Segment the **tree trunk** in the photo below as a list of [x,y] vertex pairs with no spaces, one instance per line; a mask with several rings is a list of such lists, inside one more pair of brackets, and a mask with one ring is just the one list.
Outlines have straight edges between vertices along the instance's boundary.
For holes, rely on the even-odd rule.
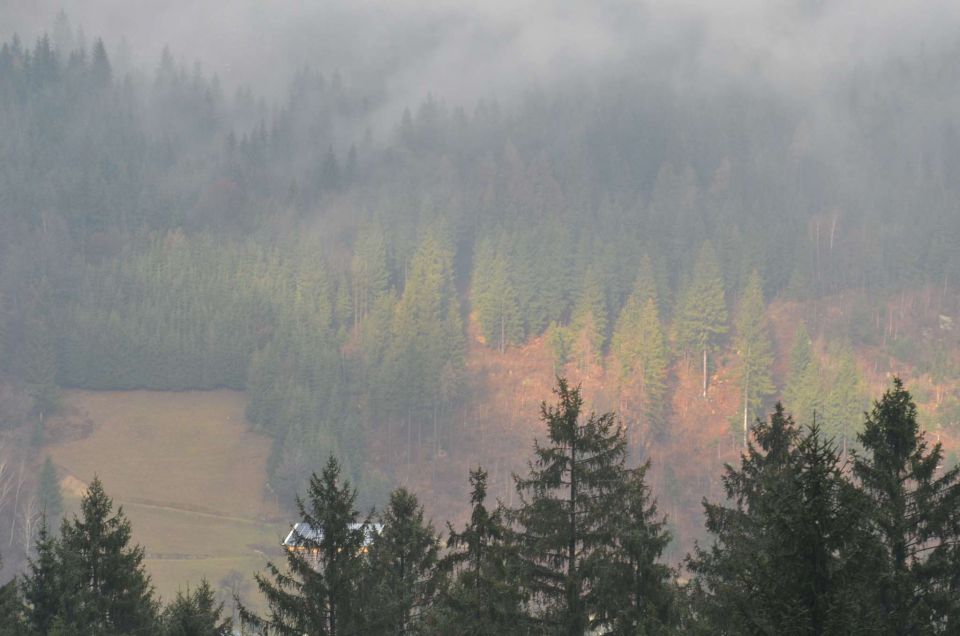
[[744,402],[743,425],[743,445],[746,449],[748,442],[748,381],[745,381],[744,392]]
[[503,314],[503,309],[501,305],[500,322],[500,342],[499,351],[502,356],[505,350],[505,322]]
[[571,446],[570,497],[570,534],[568,546],[567,586],[568,620],[569,633],[573,636],[582,636],[584,626],[580,625],[579,592],[579,585],[576,558],[577,530],[576,516],[577,510],[577,464],[576,441]]
[[706,347],[703,348],[702,383],[702,397],[705,398],[707,397],[707,351]]

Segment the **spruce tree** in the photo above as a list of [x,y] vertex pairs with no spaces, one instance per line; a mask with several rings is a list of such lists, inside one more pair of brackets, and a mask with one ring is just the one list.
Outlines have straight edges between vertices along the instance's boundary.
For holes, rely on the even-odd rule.
[[566,327],[554,321],[550,325],[545,334],[545,342],[551,353],[553,364],[553,370],[555,374],[559,374],[568,361],[572,350],[572,338],[569,327]]
[[821,389],[820,366],[812,346],[812,342],[805,325],[801,322],[795,332],[793,346],[791,350],[789,368],[783,395],[785,405],[799,422],[812,424],[815,412],[821,415],[822,422],[823,398]]
[[40,474],[38,488],[38,496],[41,512],[45,517],[49,525],[57,526],[63,513],[63,500],[58,477],[52,459],[48,456],[45,460]]
[[652,299],[657,311],[657,318],[659,323],[659,302],[652,264],[648,256],[643,256],[641,267],[633,288],[619,315],[611,341],[611,349],[620,364],[621,377],[629,376],[637,362],[641,349],[640,342],[642,342],[641,318],[648,301]]
[[[54,332],[43,315],[32,316],[28,327],[25,344],[23,376],[28,385],[29,392],[34,402],[34,408],[41,426],[46,417],[57,409],[59,402],[59,392],[56,384],[57,362]],[[43,442],[41,438],[33,440],[38,444]]]
[[607,312],[603,286],[595,269],[590,265],[585,273],[571,319],[571,327],[574,334],[574,344],[579,366],[582,370],[593,364],[602,364],[602,357],[607,335]]
[[28,573],[21,579],[21,593],[27,608],[26,615],[27,623],[31,630],[39,634],[47,634],[59,616],[62,621],[63,593],[62,583],[66,579],[73,579],[64,569],[58,558],[58,541],[49,535],[47,524],[45,518],[41,524],[34,546],[35,558],[30,558]]
[[352,296],[354,303],[353,315],[356,327],[375,307],[378,302],[389,291],[390,277],[388,262],[388,245],[383,229],[379,224],[372,224],[361,228],[354,246],[351,270]]
[[383,528],[374,540],[369,552],[365,625],[365,632],[402,635],[420,633],[433,603],[439,581],[436,570],[439,551],[439,541],[431,523],[424,522],[423,509],[415,495],[401,487],[391,494],[389,504],[380,518]]
[[881,547],[874,566],[873,584],[879,595],[876,611],[884,627],[881,633],[893,635],[912,634],[957,633],[960,628],[960,548],[960,465],[944,471],[941,443],[929,447],[918,424],[916,406],[899,378],[895,378],[892,387],[877,401],[866,418],[863,431],[857,436],[864,452],[854,454],[853,471],[869,504],[869,521]]
[[708,356],[718,346],[719,338],[728,331],[727,323],[728,317],[724,292],[724,285],[720,269],[711,241],[705,241],[700,250],[690,278],[681,291],[675,322],[676,335],[681,346],[687,350],[699,352],[702,357],[702,396],[706,398],[707,390]]
[[666,518],[660,517],[646,481],[646,474],[650,464],[648,462],[638,468],[626,470],[622,481],[618,512],[611,543],[599,551],[596,569],[597,575],[593,582],[589,600],[597,615],[594,621],[612,634],[672,634],[676,623],[676,597],[671,569],[658,561],[672,538],[666,529]]
[[[558,379],[556,406],[541,405],[541,416],[548,429],[548,445],[535,444],[535,455],[526,477],[514,477],[521,505],[509,513],[519,557],[523,583],[533,606],[539,608],[536,621],[546,631],[580,636],[591,629],[607,629],[612,619],[598,593],[615,564],[628,558],[610,551],[622,539],[626,445],[623,431],[611,413],[590,416],[581,421],[583,403],[579,388],[569,388],[565,380]],[[632,517],[630,523],[640,523],[640,518]]]
[[853,352],[849,346],[834,344],[830,349],[831,362],[828,377],[828,389],[824,395],[822,408],[825,431],[838,439],[844,454],[848,449],[848,442],[854,438],[859,431],[859,421],[866,405],[863,393],[861,378]]
[[[651,291],[638,289],[631,296],[621,314],[613,340],[615,354],[620,363],[622,390],[629,394],[629,399],[624,400],[624,415],[633,415],[645,426],[661,437],[664,432],[663,425],[667,384],[668,358],[665,340],[660,321],[656,295]],[[634,410],[628,407],[635,399],[640,407]]]
[[438,410],[446,405],[459,382],[459,373],[463,365],[464,340],[458,295],[454,284],[453,250],[441,229],[433,228],[423,238],[411,260],[405,288],[396,308],[392,330],[392,342],[387,354],[386,371],[382,384],[386,393],[383,399],[384,406],[408,418],[424,419],[435,415]]
[[232,632],[231,620],[222,618],[223,602],[217,603],[214,592],[207,581],[203,580],[193,592],[188,588],[185,593],[179,591],[174,601],[164,610],[162,620],[163,636],[230,636]]
[[367,521],[361,522],[359,514],[355,508],[356,492],[347,480],[342,480],[339,462],[331,456],[321,474],[311,476],[306,503],[297,497],[297,506],[306,529],[297,538],[299,545],[287,551],[285,570],[272,563],[267,563],[267,574],[259,573],[254,577],[270,608],[264,618],[241,605],[240,614],[243,623],[267,633],[331,636],[354,633],[359,630],[361,609],[358,588],[363,568],[362,553],[370,527]]
[[750,443],[738,469],[728,466],[723,481],[730,506],[704,502],[707,529],[715,538],[710,548],[697,547],[686,563],[694,576],[689,588],[692,603],[691,632],[709,634],[793,634],[839,635],[876,632],[870,600],[871,573],[867,565],[874,550],[864,522],[865,503],[845,474],[834,443],[824,439],[816,425],[801,433],[779,403],[768,424],[758,421],[753,430],[755,443]]
[[758,272],[754,269],[749,278],[741,299],[735,323],[735,337],[734,344],[738,359],[738,376],[742,398],[743,424],[743,442],[745,447],[748,440],[748,428],[751,417],[757,417],[763,400],[773,394],[774,390],[771,372],[773,361],[772,343],[769,335],[763,296],[762,283]]
[[102,88],[110,84],[112,77],[112,70],[110,62],[108,58],[105,46],[101,38],[97,38],[94,43],[92,52],[91,78],[96,88]]
[[[24,606],[21,598],[16,579],[0,586],[0,636],[28,636],[27,626],[24,619]],[[2,568],[2,559],[0,559],[0,568]]]
[[524,336],[524,328],[517,291],[512,279],[507,256],[502,249],[495,249],[491,241],[484,241],[478,248],[471,289],[471,297],[477,317],[487,344],[502,353],[508,345],[520,344]]
[[472,636],[499,634],[525,634],[529,628],[524,610],[524,598],[511,548],[507,542],[508,531],[503,523],[501,509],[489,511],[485,504],[487,493],[487,472],[480,468],[470,473],[472,513],[464,531],[458,532],[448,523],[447,554],[439,564],[442,571],[451,573],[454,577],[447,589],[442,592],[430,627],[441,633],[457,633]]
[[94,478],[82,499],[80,515],[62,523],[60,540],[56,543],[56,556],[60,572],[63,609],[61,616],[66,627],[80,634],[124,634],[147,633],[157,628],[157,604],[153,597],[153,588],[143,566],[144,550],[140,545],[130,546],[131,526],[121,507],[113,514],[113,500],[107,496],[99,479]]

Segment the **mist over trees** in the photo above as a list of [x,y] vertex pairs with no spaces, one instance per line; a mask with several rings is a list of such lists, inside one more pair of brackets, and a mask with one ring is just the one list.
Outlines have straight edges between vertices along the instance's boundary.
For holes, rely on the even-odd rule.
[[[179,66],[167,49],[153,71],[118,74],[101,39],[65,50],[45,35],[32,44],[15,37],[0,47],[0,91],[6,141],[2,152],[4,260],[2,286],[5,371],[23,382],[40,417],[56,407],[56,387],[173,389],[226,387],[250,391],[250,420],[278,439],[272,473],[294,475],[334,450],[349,466],[362,457],[362,431],[385,424],[397,438],[441,448],[446,420],[461,395],[467,312],[474,312],[486,344],[501,351],[549,332],[563,354],[584,371],[617,355],[626,381],[644,386],[641,401],[663,409],[664,364],[679,354],[698,359],[705,397],[714,356],[729,346],[738,351],[746,421],[773,395],[758,308],[770,297],[810,298],[847,289],[887,290],[929,283],[947,291],[960,265],[942,238],[958,234],[957,215],[949,213],[954,153],[920,152],[930,173],[918,182],[908,172],[877,169],[876,190],[890,189],[889,197],[853,192],[797,140],[806,127],[802,116],[777,100],[750,100],[733,85],[706,110],[693,112],[682,93],[654,79],[619,77],[616,91],[597,76],[594,88],[530,95],[520,109],[503,110],[493,100],[456,108],[431,95],[402,114],[389,135],[341,140],[343,131],[361,131],[373,115],[372,98],[347,78],[306,69],[294,77],[287,98],[269,109],[245,89],[228,96],[216,78]],[[866,71],[846,81],[858,96],[889,82]],[[854,136],[866,150],[897,133],[882,119],[870,135]],[[861,97],[844,103],[850,112],[881,117],[877,102]],[[909,220],[899,213],[905,192],[924,213]],[[671,353],[660,352],[657,332],[671,335]]]
[[[831,510],[872,502],[900,528],[869,545],[869,566],[884,572],[879,602],[902,629],[950,615],[951,584],[942,578],[947,549],[926,560],[905,549],[934,538],[947,544],[951,518],[929,518],[919,530],[882,504],[889,498],[916,508],[934,506],[949,488],[960,429],[957,310],[960,306],[960,138],[956,129],[958,37],[931,18],[905,18],[896,8],[868,12],[872,33],[860,39],[833,3],[794,3],[768,11],[746,1],[731,10],[746,26],[706,6],[698,16],[655,0],[643,8],[571,6],[568,17],[535,0],[518,9],[402,6],[385,19],[333,2],[319,43],[306,44],[309,22],[283,3],[262,34],[286,24],[291,38],[253,63],[231,65],[213,30],[199,41],[170,29],[170,44],[131,32],[99,15],[1,9],[0,114],[0,542],[9,572],[26,568],[31,546],[53,548],[65,507],[56,467],[42,453],[66,390],[237,390],[248,396],[247,421],[272,441],[267,480],[287,512],[297,511],[297,493],[320,497],[310,478],[333,455],[363,509],[375,504],[419,538],[414,570],[396,570],[400,546],[384,544],[369,554],[379,569],[379,623],[402,632],[476,617],[478,633],[507,625],[635,625],[639,615],[662,622],[728,620],[733,633],[757,617],[730,616],[723,604],[750,593],[720,580],[729,562],[760,539],[750,513],[709,504],[706,523],[720,547],[692,553],[697,611],[681,617],[674,594],[633,588],[634,597],[591,599],[599,580],[672,580],[658,557],[696,516],[695,501],[721,487],[704,456],[722,465],[725,441],[698,442],[707,415],[726,417],[731,456],[745,461],[725,475],[722,494],[769,502],[754,486],[797,494],[799,523],[843,523],[790,489],[824,489]],[[543,349],[554,374],[592,381],[625,422],[624,432],[596,434],[609,470],[630,473],[614,492],[591,492],[601,509],[617,496],[644,533],[612,523],[573,530],[576,555],[551,560],[557,521],[494,508],[479,471],[473,477],[475,519],[447,547],[470,558],[450,560],[413,493],[396,491],[391,466],[373,459],[373,439],[406,466],[430,466],[464,444],[465,431],[490,398],[476,360],[533,361]],[[881,413],[861,417],[871,392],[902,367],[923,380],[921,413],[901,405],[897,417],[943,438],[944,446],[878,462]],[[862,556],[823,553],[840,582],[808,599],[819,629],[847,629],[822,607],[848,607]],[[186,621],[189,607],[220,621],[210,590],[196,586],[165,611],[150,605],[150,620]],[[543,471],[564,473],[560,456],[539,456],[520,493],[532,507],[552,507]],[[244,1],[223,20],[244,32],[263,14]],[[836,527],[838,544],[877,535],[889,520],[873,520],[874,527]],[[932,591],[906,608],[899,593],[922,578]],[[957,10],[939,1],[929,14],[955,25]],[[920,484],[916,493],[888,492],[892,476]],[[763,40],[772,21],[781,25],[782,44]],[[751,431],[780,398],[787,409]],[[664,525],[657,510],[670,511],[675,525]],[[550,609],[531,617],[527,604]]]

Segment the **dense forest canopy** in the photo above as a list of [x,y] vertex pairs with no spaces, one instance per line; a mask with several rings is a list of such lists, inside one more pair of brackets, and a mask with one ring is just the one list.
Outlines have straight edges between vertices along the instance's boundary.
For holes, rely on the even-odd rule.
[[[846,454],[867,393],[856,353],[868,347],[930,376],[943,434],[957,436],[957,283],[960,278],[960,91],[956,76],[960,39],[918,17],[893,46],[880,46],[903,16],[890,9],[865,18],[879,33],[857,41],[843,12],[826,2],[788,3],[783,48],[735,29],[736,15],[690,16],[654,1],[643,11],[605,2],[564,16],[540,6],[557,37],[529,16],[537,2],[507,20],[502,8],[478,9],[478,31],[457,43],[455,24],[467,9],[397,12],[394,31],[368,15],[370,30],[302,47],[310,59],[289,58],[300,34],[280,46],[252,49],[265,59],[231,67],[209,41],[195,50],[139,40],[92,15],[21,13],[0,48],[0,405],[3,427],[42,443],[44,419],[59,407],[59,389],[236,389],[249,395],[248,420],[273,439],[269,482],[291,505],[311,474],[333,453],[364,496],[382,503],[393,482],[388,468],[364,469],[371,437],[380,437],[410,464],[457,448],[468,410],[485,396],[468,360],[476,341],[501,354],[543,342],[556,370],[603,377],[618,387],[618,412],[630,423],[629,454],[684,447],[677,423],[691,416],[676,407],[680,367],[694,370],[698,396],[709,397],[716,370],[729,367],[738,402],[730,426],[738,446],[747,442],[747,427],[780,397],[802,422],[815,411]],[[892,328],[887,298],[923,292],[935,325],[915,337]],[[791,302],[807,324],[778,339],[765,315],[770,302]],[[364,25],[358,12],[337,3],[321,30]],[[696,503],[701,482],[681,493],[663,461],[665,499]],[[745,3],[736,13],[768,23],[773,15]],[[259,15],[244,2],[227,21]],[[381,32],[390,44],[359,53]],[[290,9],[281,8],[275,24],[291,23]],[[420,33],[403,49],[393,38]]]

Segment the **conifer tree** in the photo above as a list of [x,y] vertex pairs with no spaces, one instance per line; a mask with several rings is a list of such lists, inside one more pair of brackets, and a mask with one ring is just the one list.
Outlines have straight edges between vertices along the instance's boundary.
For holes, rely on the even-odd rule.
[[333,192],[339,189],[341,181],[340,169],[336,155],[332,146],[330,146],[325,154],[319,167],[318,184],[321,193]]
[[[535,459],[530,463],[528,476],[514,478],[521,501],[519,508],[510,512],[525,590],[530,594],[533,606],[541,609],[535,620],[548,632],[581,635],[591,629],[607,629],[616,621],[598,596],[604,580],[619,563],[629,562],[629,556],[621,552],[611,554],[612,546],[632,540],[622,532],[625,523],[636,524],[643,522],[643,514],[623,521],[623,504],[627,472],[624,467],[626,444],[622,428],[617,424],[612,413],[591,415],[581,422],[582,400],[579,388],[569,388],[565,380],[558,379],[556,406],[541,405],[541,416],[548,428],[548,445],[535,444]],[[648,555],[655,553],[661,534],[653,529],[654,542],[644,547]]]
[[439,564],[442,571],[452,573],[454,578],[441,594],[431,627],[441,633],[458,633],[471,636],[494,634],[528,634],[527,618],[524,612],[524,599],[511,549],[507,542],[508,531],[502,522],[502,510],[489,511],[485,504],[487,493],[487,471],[479,468],[470,472],[472,513],[470,519],[463,531],[457,533],[448,522],[449,535],[447,542],[448,553]]
[[[0,636],[28,636],[29,634],[24,618],[24,606],[21,598],[16,579],[13,579],[0,587]],[[0,559],[0,567],[2,567],[2,559]]]
[[824,439],[816,425],[801,433],[779,403],[767,423],[758,421],[753,430],[755,442],[750,443],[739,468],[727,467],[723,480],[730,506],[704,502],[707,529],[716,538],[710,548],[697,547],[686,565],[695,574],[690,587],[692,605],[691,632],[707,634],[804,634],[839,635],[875,632],[876,626],[870,601],[871,574],[867,565],[873,546],[863,520],[866,505],[844,473],[835,444]]
[[366,633],[415,634],[422,630],[436,594],[439,581],[436,572],[439,550],[439,541],[431,523],[424,522],[423,509],[415,495],[405,489],[401,488],[391,493],[389,504],[380,519],[383,527],[370,549],[366,607],[365,628]]
[[578,273],[573,264],[573,241],[570,229],[557,215],[551,215],[543,224],[539,223],[532,229],[527,223],[511,228],[511,237],[516,237],[510,252],[514,262],[513,274],[527,334],[538,334],[553,322],[565,321],[570,310],[571,296],[575,297],[578,284]]
[[61,611],[63,600],[62,581],[66,576],[57,557],[57,540],[49,535],[45,518],[41,524],[34,546],[35,558],[30,559],[28,572],[21,580],[21,592],[27,608],[26,619],[31,630],[40,634],[47,634],[58,617],[62,620]]
[[0,586],[0,636],[30,636],[23,624],[22,613],[22,607],[17,592],[15,580]]
[[784,391],[784,404],[800,423],[813,423],[814,414],[819,412],[821,422],[823,412],[820,373],[820,366],[812,347],[812,342],[805,325],[801,322],[797,328],[790,356],[790,364]]
[[351,271],[352,295],[354,306],[353,314],[356,327],[375,307],[380,299],[389,292],[390,276],[388,261],[388,245],[383,229],[379,224],[372,224],[361,228],[354,246]]
[[48,456],[45,460],[40,474],[38,488],[38,495],[41,511],[50,525],[58,525],[63,512],[63,500],[58,477],[52,459]]
[[625,471],[619,499],[619,512],[612,535],[613,542],[600,551],[597,569],[599,573],[594,582],[591,598],[598,615],[596,622],[603,624],[605,629],[614,634],[672,634],[676,623],[677,607],[671,569],[658,561],[672,538],[666,529],[666,519],[660,517],[645,477],[650,465],[648,461],[639,467]]
[[631,292],[619,315],[611,341],[611,349],[620,364],[620,371],[622,376],[627,376],[632,371],[641,348],[637,343],[641,316],[644,308],[651,298],[657,310],[657,317],[659,322],[659,299],[651,259],[645,254],[641,263],[640,271]]
[[27,606],[27,623],[39,633],[102,634],[127,634],[154,633],[158,627],[158,606],[153,597],[153,590],[143,565],[144,551],[140,546],[130,546],[131,528],[120,507],[113,515],[113,501],[105,494],[101,482],[95,478],[82,499],[80,516],[62,522],[59,540],[49,537],[45,522],[41,527],[35,548],[36,559],[30,561],[30,570],[21,583],[22,594]]
[[728,317],[722,276],[716,256],[710,241],[705,241],[700,250],[690,278],[681,292],[675,322],[676,336],[683,349],[699,352],[702,356],[702,394],[705,399],[707,393],[708,354],[717,347],[719,338],[728,331],[727,321]]
[[[659,310],[655,293],[638,288],[628,300],[619,320],[613,341],[616,355],[620,363],[622,390],[633,394],[639,402],[638,417],[647,428],[661,435],[664,431],[662,427],[667,383],[668,359],[666,345],[659,317]],[[641,307],[639,303],[642,297],[646,298]]]
[[256,574],[256,581],[269,606],[268,616],[262,618],[241,604],[240,615],[243,623],[269,634],[314,634],[325,636],[354,633],[359,630],[361,606],[357,596],[363,567],[362,552],[369,529],[368,521],[361,522],[355,507],[356,493],[347,480],[342,480],[339,462],[331,455],[320,476],[311,475],[306,502],[297,498],[297,506],[305,526],[297,539],[300,549],[288,549],[286,569],[272,563],[267,563],[267,574]]
[[231,620],[222,618],[223,603],[217,603],[214,592],[207,581],[203,580],[193,592],[188,588],[185,593],[178,591],[176,598],[163,612],[163,636],[230,636],[232,632]]
[[34,401],[34,408],[41,422],[58,407],[58,389],[56,385],[57,361],[54,334],[45,317],[37,315],[32,318],[28,327],[25,346],[24,377],[28,385],[30,394]]
[[861,379],[852,350],[849,346],[835,344],[830,349],[831,361],[828,378],[828,387],[823,400],[823,409],[824,430],[830,435],[836,437],[844,453],[848,450],[848,441],[854,439],[859,430],[859,422],[865,406]]
[[879,595],[876,611],[883,627],[881,634],[910,634],[957,633],[960,625],[960,580],[957,575],[960,568],[960,465],[944,471],[942,445],[938,443],[929,447],[918,424],[916,406],[899,378],[895,378],[892,386],[874,405],[858,438],[863,448],[862,454],[854,453],[853,471],[869,504],[868,519],[881,547],[873,566],[873,584]]
[[568,362],[571,352],[572,346],[570,329],[554,321],[550,325],[545,335],[545,340],[552,355],[553,363],[553,370],[555,374],[559,374],[562,369]]
[[605,296],[601,281],[594,268],[590,265],[585,273],[571,319],[571,326],[574,333],[574,342],[580,368],[585,369],[589,365],[602,363],[603,350],[607,335],[607,313]]
[[[407,416],[417,416],[421,419],[444,406],[445,375],[451,375],[454,386],[458,383],[463,360],[464,341],[459,302],[453,279],[453,250],[440,230],[433,229],[424,237],[412,258],[405,288],[396,309],[392,331],[392,342],[387,361],[388,378],[381,383],[391,392],[384,401],[390,408]],[[445,374],[445,369],[451,370],[453,374]],[[415,368],[418,373],[409,373]]]
[[769,336],[763,296],[762,283],[758,272],[754,269],[749,278],[741,299],[735,323],[735,338],[734,345],[739,359],[738,372],[743,413],[743,444],[747,444],[749,420],[758,415],[763,399],[773,394],[774,388],[771,373],[773,359],[772,344]]
[[523,341],[524,331],[517,292],[512,280],[507,256],[502,249],[496,250],[491,241],[483,241],[479,247],[475,262],[471,294],[473,304],[486,341],[489,346],[495,346],[502,354],[508,345],[518,344]]
[[113,500],[107,496],[99,479],[94,478],[81,501],[81,514],[62,524],[61,535],[56,547],[62,582],[59,588],[64,598],[62,616],[65,626],[79,633],[141,633],[154,629],[157,624],[157,603],[153,597],[153,588],[143,566],[144,550],[140,545],[130,546],[131,526],[121,507],[113,514]]
[[101,38],[97,38],[94,43],[92,50],[92,58],[91,75],[95,86],[101,88],[109,85],[112,78],[112,70],[110,62],[108,58],[105,46]]

